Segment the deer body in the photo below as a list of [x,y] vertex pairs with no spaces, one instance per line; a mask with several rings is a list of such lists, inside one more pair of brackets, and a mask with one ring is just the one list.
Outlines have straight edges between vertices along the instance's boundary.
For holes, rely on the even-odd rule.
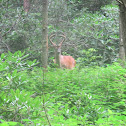
[[60,55],[60,64],[61,68],[71,69],[75,67],[76,63],[73,57],[71,56],[66,56]]
[[71,56],[67,56],[61,55],[61,46],[63,42],[64,41],[65,41],[65,36],[63,35],[60,36],[63,37],[64,37],[64,38],[60,44],[58,45],[56,45],[56,44],[52,42],[51,37],[55,36],[55,34],[51,35],[49,39],[50,39],[50,41],[52,44],[55,50],[55,58],[54,63],[58,64],[58,67],[63,68],[69,69],[73,69],[75,67],[76,63],[73,57]]

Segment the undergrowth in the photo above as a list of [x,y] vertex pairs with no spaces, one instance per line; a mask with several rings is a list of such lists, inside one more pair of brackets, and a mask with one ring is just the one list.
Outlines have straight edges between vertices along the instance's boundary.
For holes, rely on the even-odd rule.
[[19,126],[23,125],[28,126],[33,126],[37,125],[46,126],[50,125],[53,126],[90,126],[88,125],[103,126],[111,125],[114,126],[121,126],[125,125],[126,121],[126,83],[126,70],[117,63],[112,65],[108,65],[106,68],[102,67],[98,67],[77,69],[72,70],[48,68],[48,72],[44,73],[42,69],[35,66],[37,64],[36,61],[30,61],[26,60],[27,56],[25,53],[17,52],[14,54],[2,54],[0,60],[0,125],[7,126],[16,125],[14,126]]

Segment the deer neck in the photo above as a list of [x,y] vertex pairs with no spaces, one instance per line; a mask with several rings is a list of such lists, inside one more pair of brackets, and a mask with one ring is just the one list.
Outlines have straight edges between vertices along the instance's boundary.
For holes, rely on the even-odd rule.
[[58,64],[58,67],[61,67],[60,60],[61,54],[61,50],[60,49],[55,51],[55,56],[56,64]]

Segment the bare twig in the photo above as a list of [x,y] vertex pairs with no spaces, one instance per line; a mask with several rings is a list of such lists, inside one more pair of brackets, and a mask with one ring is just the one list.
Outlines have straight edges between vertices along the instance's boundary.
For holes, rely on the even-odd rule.
[[48,116],[45,105],[44,92],[44,87],[45,75],[45,70],[43,70],[43,81],[42,85],[43,91],[42,90],[43,98],[43,107],[47,121],[48,121],[49,126],[51,126],[50,120],[49,120]]
[[10,29],[1,36],[1,38],[5,36],[6,36],[6,34],[10,33],[19,21],[19,20],[21,17],[20,15],[19,17],[11,27]]
[[123,4],[123,2],[119,0],[116,0],[118,3]]
[[2,38],[12,31],[16,25],[16,23],[17,25],[21,17],[21,14],[16,21],[14,23],[9,30],[2,35],[0,35],[0,39],[1,43],[3,43],[10,52],[10,49],[8,45],[6,43],[2,42]]

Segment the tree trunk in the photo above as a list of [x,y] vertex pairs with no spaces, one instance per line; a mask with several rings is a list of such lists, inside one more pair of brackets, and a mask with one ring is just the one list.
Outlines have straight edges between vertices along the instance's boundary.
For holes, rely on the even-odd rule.
[[42,59],[41,57],[42,61],[42,67],[47,68],[48,53],[48,0],[42,0]]
[[125,61],[126,55],[126,8],[124,3],[123,2],[122,0],[121,3],[119,5],[119,11],[120,13],[119,18],[120,24],[119,22],[120,32],[120,44],[119,47],[120,45],[119,54],[119,58],[123,61]]
[[24,11],[27,12],[29,11],[30,7],[30,0],[24,0],[23,7],[24,7]]

